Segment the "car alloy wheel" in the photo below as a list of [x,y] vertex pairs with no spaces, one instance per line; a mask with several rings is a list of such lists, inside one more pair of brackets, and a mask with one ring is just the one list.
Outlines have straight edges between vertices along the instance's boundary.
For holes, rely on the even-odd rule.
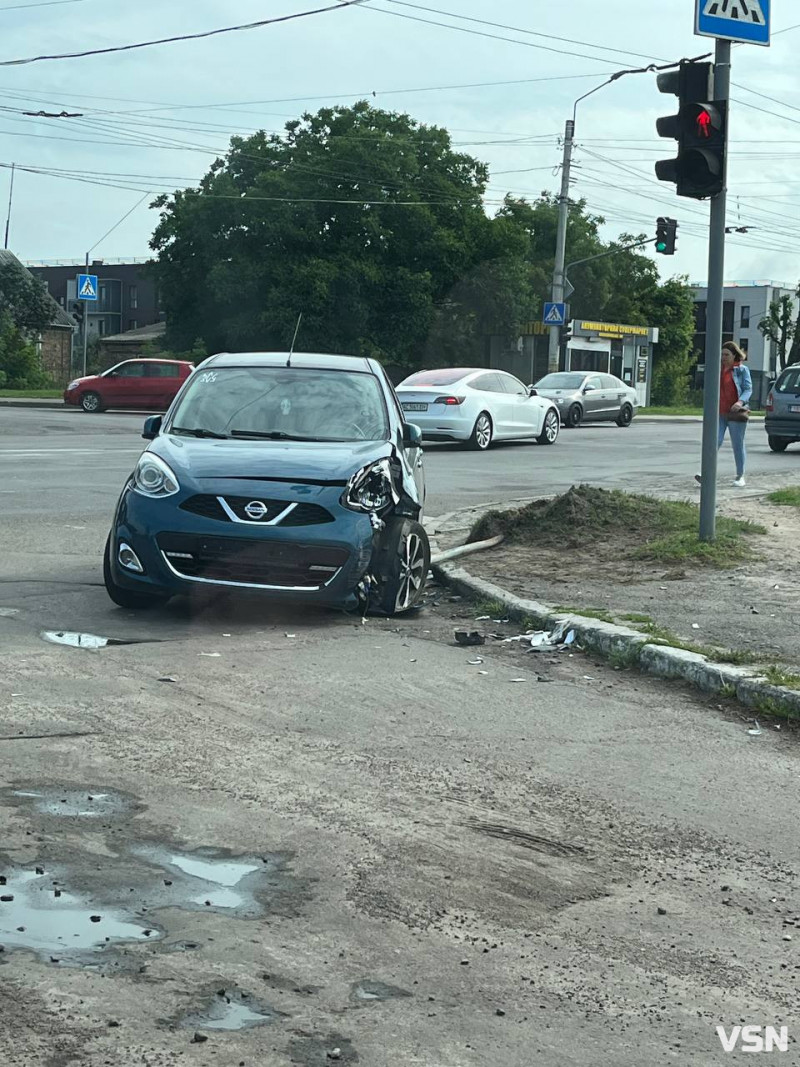
[[93,392],[87,392],[81,399],[81,406],[84,411],[88,413],[98,413],[101,409],[101,404],[99,395]]
[[565,425],[569,428],[577,428],[580,424],[583,418],[583,410],[580,404],[575,403],[570,407],[565,420]]
[[540,444],[551,445],[555,443],[559,436],[560,424],[560,419],[558,414],[555,410],[551,409],[546,413],[542,432],[537,439]]
[[490,416],[486,412],[482,412],[477,419],[473,431],[470,443],[472,447],[478,450],[487,450],[491,445],[493,434],[493,429]]
[[426,579],[428,563],[426,556],[425,548],[421,539],[415,532],[409,531],[404,539],[400,563],[399,586],[395,604],[395,613],[401,613],[407,610],[418,600]]
[[625,404],[622,408],[616,421],[619,427],[624,428],[630,426],[633,420],[633,410],[630,404]]

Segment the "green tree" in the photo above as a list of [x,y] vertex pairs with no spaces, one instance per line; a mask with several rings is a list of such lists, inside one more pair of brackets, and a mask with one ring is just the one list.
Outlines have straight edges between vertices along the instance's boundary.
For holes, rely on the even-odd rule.
[[758,328],[764,338],[776,344],[780,370],[784,370],[789,363],[788,357],[789,351],[798,329],[798,323],[795,318],[794,302],[790,296],[785,295],[775,299],[770,304],[767,315],[759,321]]
[[7,315],[15,327],[25,333],[38,334],[53,320],[53,306],[46,287],[42,281],[12,262],[0,265],[0,313]]
[[678,406],[687,402],[689,391],[689,376],[694,359],[693,342],[695,327],[694,304],[687,277],[669,279],[654,291],[646,312],[650,324],[659,328],[659,342],[655,350],[653,380],[651,393],[653,405]]
[[208,350],[288,347],[302,311],[301,348],[351,352],[415,367],[422,359],[435,326],[443,360],[458,352],[458,342],[491,321],[499,332],[513,332],[527,303],[514,284],[525,248],[515,227],[487,218],[482,203],[488,175],[483,163],[453,150],[448,132],[362,103],[346,108],[327,108],[287,124],[284,135],[256,134],[246,139],[234,138],[226,158],[215,163],[198,188],[158,199],[161,217],[151,243],[157,255],[156,271],[167,310],[169,347],[186,351],[199,335]]
[[42,369],[38,353],[34,344],[30,343],[26,336],[14,323],[9,312],[0,310],[0,387],[7,387],[12,389],[43,388],[50,384],[48,377]]

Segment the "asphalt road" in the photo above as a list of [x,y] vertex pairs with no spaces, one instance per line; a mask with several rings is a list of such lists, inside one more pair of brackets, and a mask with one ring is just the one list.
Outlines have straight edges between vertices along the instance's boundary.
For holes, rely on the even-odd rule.
[[[481,455],[448,444],[426,446],[427,510],[432,517],[463,507],[560,491],[582,482],[637,491],[695,491],[693,479],[699,467],[701,428],[698,423],[638,421],[625,431],[613,425],[584,427],[576,431],[563,431],[555,447],[545,447],[530,443],[505,443]],[[135,414],[104,414],[92,416],[73,410],[27,410],[0,407],[0,508],[5,515],[59,514],[109,517],[122,484],[144,444],[140,436],[143,417]],[[791,461],[796,449],[779,458],[769,452],[762,426],[756,423],[749,429],[749,476],[752,481]],[[732,456],[727,444],[721,456],[720,483],[726,485],[734,476]]]
[[[594,662],[582,653],[534,656],[498,642],[474,650],[455,647],[451,628],[473,620],[478,611],[437,589],[415,619],[383,622],[220,599],[173,602],[160,612],[137,614],[113,608],[100,584],[100,554],[117,491],[140,447],[136,417],[0,411],[0,876],[1,1050],[9,1067],[326,1067],[338,1063],[367,1067],[707,1067],[750,1058],[721,1051],[717,1025],[789,1025],[792,1043],[781,1064],[800,1065],[796,1004],[800,847],[796,831],[798,748],[793,731],[768,726],[752,737],[739,709]],[[430,449],[431,512],[580,481],[595,465],[609,484],[632,484],[626,463],[651,479],[691,477],[697,427],[643,425],[570,434],[557,448],[507,447],[485,456]],[[96,652],[53,644],[41,635],[68,629],[121,641]],[[230,1016],[264,1025],[220,1031]]]

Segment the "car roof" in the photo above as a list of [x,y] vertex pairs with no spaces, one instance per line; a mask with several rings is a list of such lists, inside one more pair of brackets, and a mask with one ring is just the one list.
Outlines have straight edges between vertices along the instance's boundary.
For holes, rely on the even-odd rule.
[[375,360],[349,355],[277,352],[248,352],[246,353],[219,353],[202,362],[202,367],[273,367],[286,366],[288,361],[296,368],[326,370],[345,370],[376,374],[378,365]]
[[156,358],[130,357],[121,361],[122,363],[129,362],[158,363],[183,364],[187,364],[191,365],[190,361],[184,360],[179,360],[163,358]]

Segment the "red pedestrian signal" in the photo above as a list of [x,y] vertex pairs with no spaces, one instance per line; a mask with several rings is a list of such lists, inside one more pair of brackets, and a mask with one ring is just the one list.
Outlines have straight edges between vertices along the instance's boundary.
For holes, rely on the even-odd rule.
[[697,136],[703,138],[710,139],[711,133],[712,119],[710,113],[702,108],[697,117]]
[[660,92],[679,96],[679,114],[657,119],[658,136],[677,141],[678,153],[676,158],[659,161],[656,165],[656,174],[659,180],[673,183],[679,196],[697,199],[705,199],[716,196],[724,189],[726,177],[727,132],[728,103],[714,99],[714,76],[712,64],[683,61],[678,71],[658,75],[657,84]]

